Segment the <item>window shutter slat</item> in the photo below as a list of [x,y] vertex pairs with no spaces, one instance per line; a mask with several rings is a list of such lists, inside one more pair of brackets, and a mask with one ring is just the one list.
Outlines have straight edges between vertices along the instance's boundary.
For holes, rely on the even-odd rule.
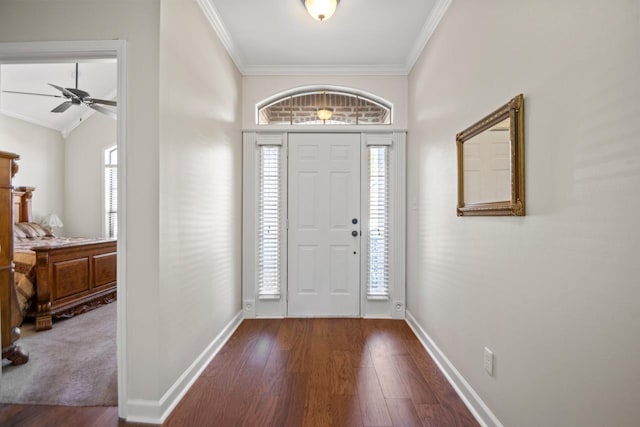
[[368,150],[369,170],[369,223],[368,246],[368,264],[367,297],[380,297],[389,298],[389,292],[390,217],[389,146],[370,146]]
[[117,195],[118,191],[117,186],[117,148],[113,147],[105,151],[105,228],[105,236],[109,238],[117,238],[117,212],[118,208],[117,203]]
[[280,159],[281,151],[280,146],[264,145],[259,147],[260,152],[259,161],[258,227],[258,299],[265,299],[279,298],[281,278],[280,263],[281,221],[280,203],[281,199]]

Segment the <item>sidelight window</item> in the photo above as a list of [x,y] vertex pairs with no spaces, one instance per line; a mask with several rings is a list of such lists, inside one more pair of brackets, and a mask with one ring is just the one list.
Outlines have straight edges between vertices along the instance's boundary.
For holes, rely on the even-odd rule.
[[258,297],[262,299],[279,298],[281,290],[280,252],[281,242],[281,191],[282,187],[280,166],[281,162],[281,146],[271,145],[261,145],[259,152],[258,221]]
[[390,190],[389,167],[389,146],[369,146],[368,151],[368,169],[369,191],[368,209],[369,221],[368,240],[367,244],[368,250],[368,261],[367,296],[371,298],[389,298],[389,282],[390,274],[389,270],[390,252]]

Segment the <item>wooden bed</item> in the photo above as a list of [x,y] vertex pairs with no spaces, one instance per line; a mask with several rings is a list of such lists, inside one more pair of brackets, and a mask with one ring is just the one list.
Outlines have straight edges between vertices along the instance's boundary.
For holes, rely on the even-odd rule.
[[[27,242],[16,242],[15,256],[32,254],[35,267],[35,296],[28,315],[35,316],[35,325],[36,331],[51,329],[53,317],[69,317],[79,314],[116,299],[117,255],[117,240],[99,239],[44,238],[31,240]],[[14,190],[13,201],[14,222],[32,223],[31,204],[34,187],[18,187]]]

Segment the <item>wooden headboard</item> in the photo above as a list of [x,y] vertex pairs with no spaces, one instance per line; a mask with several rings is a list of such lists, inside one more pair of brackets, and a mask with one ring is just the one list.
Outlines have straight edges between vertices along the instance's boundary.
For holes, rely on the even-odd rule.
[[33,222],[32,211],[32,194],[36,187],[27,187],[23,186],[14,188],[13,195],[13,217],[14,223],[23,222]]

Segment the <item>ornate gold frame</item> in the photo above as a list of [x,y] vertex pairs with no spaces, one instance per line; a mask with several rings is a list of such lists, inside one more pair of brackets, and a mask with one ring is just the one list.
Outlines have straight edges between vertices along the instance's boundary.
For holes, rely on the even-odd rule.
[[[458,197],[457,216],[525,216],[525,186],[524,163],[524,95],[519,94],[490,114],[456,135],[458,170]],[[510,170],[511,200],[469,204],[464,204],[464,180],[463,147],[464,143],[473,137],[489,129],[507,118],[510,118]]]

